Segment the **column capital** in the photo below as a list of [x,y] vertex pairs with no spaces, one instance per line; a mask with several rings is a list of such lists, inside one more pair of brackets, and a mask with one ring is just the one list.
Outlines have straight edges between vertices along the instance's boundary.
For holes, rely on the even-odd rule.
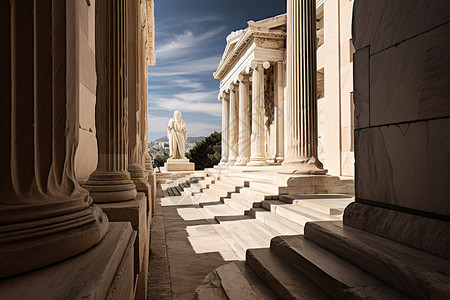
[[262,67],[263,66],[263,62],[261,61],[253,60],[251,63],[250,67],[252,68],[250,69],[254,69],[253,70],[259,67]]
[[269,69],[271,65],[272,64],[268,61],[264,61],[254,60],[251,63],[251,67],[252,69],[256,69],[256,68],[261,66],[265,68],[263,69]]
[[238,77],[240,82],[248,82],[251,75],[250,74],[240,73]]

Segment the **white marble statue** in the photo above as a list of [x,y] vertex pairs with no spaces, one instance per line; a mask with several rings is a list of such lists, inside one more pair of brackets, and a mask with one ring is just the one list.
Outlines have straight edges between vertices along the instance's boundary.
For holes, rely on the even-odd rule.
[[175,111],[173,118],[169,120],[168,127],[168,136],[170,152],[170,158],[177,159],[185,159],[185,142],[187,138],[187,130],[185,122],[181,118],[181,111]]

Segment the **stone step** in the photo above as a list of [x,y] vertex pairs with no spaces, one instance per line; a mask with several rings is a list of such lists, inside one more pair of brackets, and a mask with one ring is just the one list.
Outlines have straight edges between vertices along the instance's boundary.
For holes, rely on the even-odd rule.
[[286,194],[287,192],[287,187],[281,186],[276,185],[271,183],[267,183],[255,181],[251,181],[249,187],[255,190],[256,190],[260,191],[264,193],[275,195],[279,195]]
[[259,277],[245,262],[246,261],[238,261],[240,262],[236,262],[237,267],[239,268],[246,279],[250,284],[257,294],[259,298],[259,300],[271,300],[276,299],[276,297],[270,289]]
[[199,204],[201,207],[203,204],[218,203],[223,203],[219,200],[221,199],[212,199],[211,196],[203,193],[197,193],[195,194],[190,196],[192,201],[195,204]]
[[341,185],[333,185],[327,186],[329,185],[317,186],[289,186],[287,189],[287,194],[293,195],[304,194],[345,194],[353,197],[355,193],[355,189],[353,185],[343,184]]
[[319,246],[310,240],[306,240],[302,234],[297,236],[286,236],[274,238],[271,243],[271,248],[277,255],[293,265],[296,268],[332,297],[344,299],[373,299],[375,295],[379,299],[409,299],[394,289],[368,274],[363,271],[356,266],[342,259],[336,255]]
[[275,212],[275,207],[280,205],[284,205],[288,204],[284,202],[279,200],[265,200],[261,202],[261,207],[265,209],[266,210]]
[[354,201],[354,198],[350,197],[346,199],[324,199],[302,200],[294,200],[293,204],[312,209],[329,215],[341,215],[344,211],[347,205]]
[[325,293],[310,280],[300,272],[269,249],[252,249],[247,251],[246,262],[255,272],[271,289],[274,294],[280,299],[303,299],[307,300],[314,299],[330,299],[330,297]]
[[228,206],[220,202],[216,202],[216,203],[211,202],[209,203],[203,203],[199,205],[208,213],[208,214],[211,218],[215,218],[217,216],[239,216],[243,215]]
[[189,189],[189,191],[192,193],[199,193],[203,190],[202,189],[201,185],[197,183],[192,183]]
[[235,193],[231,194],[231,199],[249,208],[260,207],[262,200],[256,200],[252,197],[244,194],[238,193]]
[[205,191],[209,190],[214,192],[222,197],[228,197],[231,193],[235,192],[235,189],[231,189],[227,187],[225,187],[216,183],[216,184],[210,186],[210,188],[206,190]]
[[222,200],[226,205],[243,215],[247,213],[250,209],[249,207],[244,205],[237,201],[230,198],[226,198]]
[[247,195],[251,197],[256,200],[274,199],[273,198],[277,199],[278,195],[275,195],[252,189],[253,188],[241,188],[239,192],[240,194]]
[[277,298],[272,292],[255,273],[254,271],[243,262],[233,262],[221,266],[217,268],[204,279],[201,286],[196,289],[196,299],[201,300],[220,300],[224,299],[237,300],[271,300]]
[[244,252],[239,252],[238,255],[244,258],[245,256],[245,251],[248,249],[261,248],[267,248],[270,246],[270,242],[273,237],[281,235],[280,233],[272,229],[265,225],[261,222],[255,219],[244,219],[235,221],[223,222],[220,224],[223,228],[227,230],[228,232],[244,251]]
[[338,216],[328,215],[305,207],[301,207],[297,205],[293,204],[285,204],[283,205],[272,205],[271,211],[291,221],[299,224],[303,226],[308,222],[313,221],[326,221],[341,220],[343,216]]
[[204,189],[209,188],[209,187],[211,184],[211,183],[204,181],[200,181],[194,185],[200,189]]
[[222,198],[222,196],[218,194],[215,190],[210,189],[206,189],[202,191],[202,195],[203,194],[206,196],[211,198],[211,202],[216,201],[220,201]]
[[221,179],[222,182],[226,182],[234,185],[237,186],[241,187],[248,186],[249,182],[244,179],[239,177],[235,177],[223,176]]
[[450,295],[450,261],[444,258],[421,251],[371,233],[348,226],[344,226],[341,222],[313,222],[307,224],[305,228],[305,238],[336,254],[397,289],[413,298],[422,299],[438,298],[443,299]]
[[249,213],[252,216],[266,225],[275,230],[283,235],[293,235],[303,234],[303,226],[300,225],[280,216],[273,213],[262,208],[252,208]]
[[215,182],[214,186],[219,186],[224,188],[230,191],[239,191],[237,190],[241,187],[237,185],[236,184],[221,180]]

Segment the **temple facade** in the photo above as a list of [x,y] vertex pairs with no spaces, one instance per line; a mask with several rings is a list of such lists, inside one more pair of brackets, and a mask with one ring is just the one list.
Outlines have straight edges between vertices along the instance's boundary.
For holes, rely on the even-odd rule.
[[[287,104],[287,49],[286,45],[287,25],[286,14],[259,21],[248,21],[248,28],[232,32],[227,38],[227,44],[214,78],[220,80],[220,89],[218,98],[222,103],[222,164],[240,166],[253,166],[276,165],[284,162],[290,141],[296,141],[295,132],[287,129],[291,123],[290,115],[295,115],[295,107]],[[353,1],[317,1],[316,8],[316,74],[312,74],[316,83],[317,139],[317,158],[332,175],[343,176],[354,176],[353,105],[353,66],[352,59],[354,50],[351,35],[351,16]]]

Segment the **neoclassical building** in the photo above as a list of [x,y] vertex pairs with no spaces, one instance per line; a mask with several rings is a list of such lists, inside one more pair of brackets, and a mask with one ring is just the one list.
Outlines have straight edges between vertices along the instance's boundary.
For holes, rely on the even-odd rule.
[[43,1],[2,1],[0,5],[2,66],[1,70],[0,137],[2,142],[0,157],[0,299],[146,299],[150,240],[150,225],[153,213],[155,189],[154,176],[147,151],[147,67],[155,62],[153,0],[95,0]]
[[[290,142],[296,140],[295,133],[287,128],[294,121],[296,107],[286,103],[287,95],[287,56],[286,45],[287,23],[286,14],[275,17],[259,21],[248,21],[248,28],[232,32],[227,38],[227,45],[214,77],[220,81],[219,99],[222,103],[222,164],[241,166],[258,166],[283,163]],[[351,35],[351,20],[353,1],[316,1],[316,57],[317,73],[312,75],[317,83],[316,90],[317,121],[311,120],[317,131],[313,148],[317,148],[317,158],[321,161],[330,174],[340,176],[354,176],[353,103],[353,66],[352,59],[354,50]]]

